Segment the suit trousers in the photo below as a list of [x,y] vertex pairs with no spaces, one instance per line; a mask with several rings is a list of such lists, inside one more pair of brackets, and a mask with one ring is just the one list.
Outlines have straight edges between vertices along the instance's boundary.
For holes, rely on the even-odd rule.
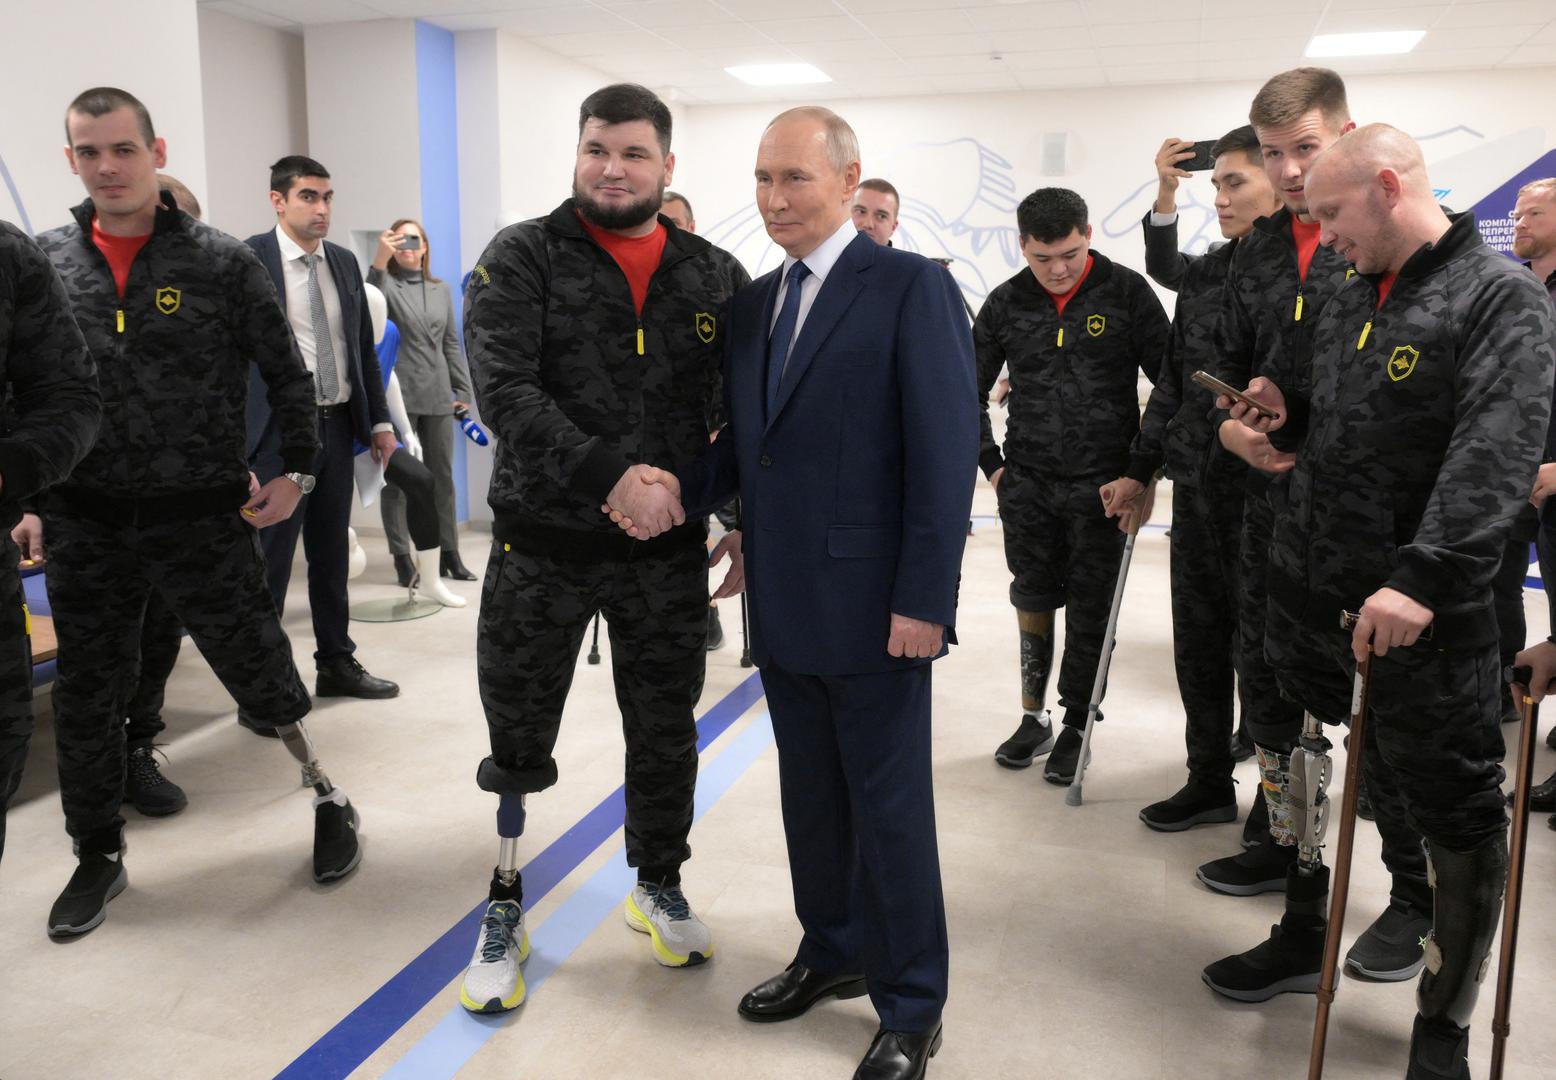
[[[410,420],[423,449],[423,464],[431,474],[438,529],[438,546],[444,551],[458,552],[459,543],[455,515],[455,493],[453,479],[453,462],[455,425],[450,415],[411,414]],[[406,495],[398,485],[390,484],[381,495],[381,514],[390,552],[394,555],[411,554]]]
[[34,726],[31,685],[31,652],[26,623],[25,599],[20,578],[13,568],[0,572],[0,859],[4,853],[6,809],[19,787]]
[[779,753],[780,793],[796,912],[803,930],[796,961],[822,973],[863,972],[883,1029],[919,1033],[938,1024],[947,995],[949,954],[936,836],[931,763],[931,663],[886,672],[838,676],[817,676],[790,672],[771,664],[761,669]]
[[[344,409],[321,415],[320,432],[321,447],[316,459],[314,492],[304,496],[289,519],[261,530],[261,540],[267,567],[267,578],[276,613],[283,613],[298,537],[302,536],[307,566],[309,600],[316,645],[316,662],[352,655],[356,648],[348,633],[349,524],[355,489],[354,446],[351,420]],[[259,476],[262,483],[272,478]]]
[[68,833],[86,850],[101,853],[119,851],[124,820],[120,815],[126,762],[125,706],[140,662],[141,629],[149,595],[155,590],[184,626],[222,684],[243,712],[265,726],[281,726],[302,719],[312,707],[267,587],[258,537],[235,510],[217,515],[142,525],[105,522],[45,511],[45,530],[49,539],[47,581],[59,649],[53,696],[60,788]]

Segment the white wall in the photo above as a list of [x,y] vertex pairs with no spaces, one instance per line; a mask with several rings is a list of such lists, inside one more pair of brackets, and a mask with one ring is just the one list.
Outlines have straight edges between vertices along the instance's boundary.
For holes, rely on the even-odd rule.
[[[240,238],[273,227],[275,219],[267,198],[269,166],[283,155],[309,152],[303,36],[245,21],[202,5],[198,14],[208,189],[203,198],[206,221]],[[170,163],[169,171],[185,179]]]
[[71,207],[86,197],[79,181],[69,172],[64,156],[63,111],[81,90],[100,85],[115,85],[139,97],[147,106],[158,134],[168,141],[168,168],[204,200],[207,193],[198,24],[194,0],[72,0],[68,3],[5,3],[0,21],[6,46],[4,63],[0,63],[0,100],[7,103],[0,139],[0,217],[20,223],[26,218],[35,232],[66,223]]
[[[1090,204],[1097,248],[1139,269],[1144,259],[1138,223],[1155,194],[1154,152],[1165,137],[1214,138],[1243,123],[1258,82],[879,99],[834,103],[860,136],[865,176],[884,176],[900,187],[904,203],[898,246],[954,258],[953,271],[976,307],[988,290],[1020,269],[1013,208],[1023,196],[1039,186],[1056,185],[1077,189]],[[1449,205],[1465,209],[1554,145],[1556,131],[1547,132],[1548,103],[1556,93],[1556,69],[1355,77],[1348,80],[1353,115],[1359,122],[1388,121],[1423,139],[1433,179]],[[687,132],[678,142],[677,188],[694,201],[702,234],[737,254],[754,274],[774,267],[778,258],[755,213],[751,172],[760,132],[781,106],[692,106]],[[1180,188],[1184,240],[1200,230],[1200,245],[1215,235],[1208,177],[1197,177]],[[1043,134],[1069,131],[1069,166],[1062,176],[1040,174]]]

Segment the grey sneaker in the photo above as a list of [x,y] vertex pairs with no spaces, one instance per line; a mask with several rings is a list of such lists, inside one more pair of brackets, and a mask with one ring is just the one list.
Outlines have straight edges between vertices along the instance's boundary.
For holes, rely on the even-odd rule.
[[478,941],[461,987],[460,1000],[463,1007],[475,1013],[495,1013],[514,1009],[523,1002],[526,992],[520,966],[529,957],[530,945],[521,905],[512,901],[491,901],[482,919]]
[[679,886],[661,886],[639,882],[628,899],[624,910],[628,927],[650,936],[655,960],[663,966],[680,967],[700,964],[711,958],[714,950],[710,932],[706,926],[692,911]]

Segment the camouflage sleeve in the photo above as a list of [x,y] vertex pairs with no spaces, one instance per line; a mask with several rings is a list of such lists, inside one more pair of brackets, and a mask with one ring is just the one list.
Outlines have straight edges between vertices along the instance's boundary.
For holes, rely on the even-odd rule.
[[[731,423],[724,423],[718,438],[703,448],[695,459],[671,469],[680,484],[683,508],[688,519],[698,518],[726,505],[739,491],[739,473],[735,434]],[[733,294],[725,305],[721,320],[725,327],[721,376],[718,397],[721,412],[723,417],[733,417],[730,396],[731,343],[734,339],[730,312],[734,307]]]
[[1181,351],[1182,329],[1174,324],[1165,348],[1161,365],[1143,416],[1140,429],[1131,447],[1129,465],[1125,475],[1143,484],[1149,484],[1164,462],[1166,428],[1182,406]]
[[0,502],[13,505],[65,479],[94,443],[101,411],[97,377],[91,355],[72,315],[64,287],[51,263],[34,241],[10,225],[0,226],[0,326],[9,337],[0,346],[15,421],[0,439]]
[[979,430],[974,348],[959,289],[946,267],[928,262],[911,282],[900,313],[896,358],[903,438],[903,475],[912,479],[902,490],[901,540],[891,600],[892,613],[949,627],[954,626],[961,565],[978,458]]
[[976,390],[978,397],[980,437],[978,465],[987,478],[1004,466],[1002,450],[994,438],[989,412],[989,398],[994,386],[1006,364],[1005,352],[998,336],[998,315],[999,299],[992,293],[981,307],[973,325],[973,346],[976,359]]
[[1159,299],[1144,278],[1132,274],[1134,286],[1131,302],[1131,329],[1134,353],[1139,368],[1154,385],[1158,380],[1162,360],[1171,332],[1171,324]]
[[283,471],[308,473],[313,469],[318,446],[318,423],[312,377],[307,370],[270,277],[256,254],[246,245],[234,245],[230,270],[236,339],[240,347],[247,351],[266,384],[268,401],[280,436]]
[[[1246,387],[1253,374],[1256,333],[1255,325],[1243,299],[1240,288],[1237,255],[1233,262],[1223,286],[1223,294],[1211,339],[1211,348],[1205,365],[1208,373],[1239,389]],[[1209,410],[1213,432],[1219,431],[1221,424],[1230,419],[1228,412],[1216,408],[1212,402]],[[1239,256],[1244,249],[1241,245],[1238,251]]]
[[1527,503],[1542,453],[1551,410],[1549,388],[1556,373],[1556,320],[1539,284],[1532,277],[1498,276],[1476,302],[1462,334],[1455,381],[1456,399],[1454,431],[1416,534],[1398,552],[1399,563],[1387,585],[1437,612],[1469,593],[1488,591],[1500,563],[1512,522]]
[[449,369],[451,386],[454,399],[468,403],[473,401],[473,390],[469,369],[464,357],[456,320],[451,286],[446,292],[447,309],[442,349]]
[[[498,437],[561,490],[580,492],[602,502],[633,462],[609,447],[604,439],[586,434],[568,417],[546,385],[542,369],[544,326],[548,304],[548,289],[541,257],[523,248],[519,225],[498,235],[487,248],[466,292],[464,330],[480,413],[495,428]],[[558,282],[558,305],[572,310],[587,327],[590,303],[583,282]]]
[[1199,256],[1188,256],[1179,249],[1177,220],[1165,225],[1152,225],[1152,211],[1148,210],[1142,220],[1145,249],[1145,269],[1150,278],[1162,287],[1174,292],[1179,291],[1190,265]]

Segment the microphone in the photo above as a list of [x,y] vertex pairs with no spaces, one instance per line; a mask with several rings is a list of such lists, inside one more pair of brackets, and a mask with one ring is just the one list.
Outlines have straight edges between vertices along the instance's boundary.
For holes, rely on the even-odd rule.
[[478,446],[487,446],[490,440],[487,434],[470,416],[468,407],[461,406],[455,410],[454,415],[461,429],[468,438]]

